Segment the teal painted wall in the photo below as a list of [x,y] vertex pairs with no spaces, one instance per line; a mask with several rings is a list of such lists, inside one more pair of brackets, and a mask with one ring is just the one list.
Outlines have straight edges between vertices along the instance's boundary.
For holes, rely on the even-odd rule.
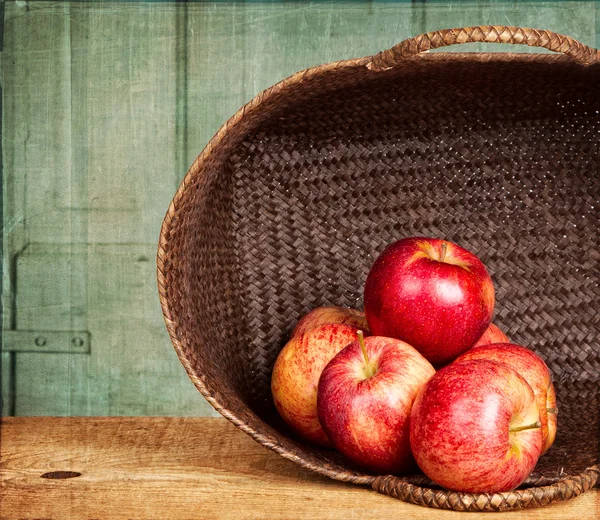
[[[2,388],[4,415],[217,415],[190,383],[172,348],[161,315],[155,279],[155,255],[161,221],[174,192],[191,163],[223,122],[257,93],[298,70],[326,62],[376,53],[406,38],[434,29],[483,24],[520,25],[555,30],[597,47],[600,30],[600,4],[595,2],[359,2],[199,2],[186,5],[160,2],[72,3],[19,1],[5,3],[2,61],[3,110],[2,125],[3,175],[3,317]],[[89,332],[89,344],[79,345],[76,334]]]

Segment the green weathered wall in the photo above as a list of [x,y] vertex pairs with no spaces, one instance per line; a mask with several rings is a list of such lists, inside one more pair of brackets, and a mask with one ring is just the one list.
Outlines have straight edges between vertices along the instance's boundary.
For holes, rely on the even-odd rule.
[[[325,62],[373,54],[408,37],[434,29],[491,23],[546,28],[569,35],[595,46],[600,28],[600,4],[595,2],[324,2],[200,2],[187,5],[155,2],[97,3],[22,2],[6,2],[2,59],[3,112],[2,123],[3,175],[3,321],[2,386],[4,414],[33,415],[204,415],[215,414],[189,381],[171,346],[160,312],[155,279],[155,255],[161,220],[186,169],[223,122],[262,89],[299,70]],[[52,331],[89,332],[90,351],[81,353],[72,338],[52,335]],[[60,353],[49,352],[52,342],[59,342]]]

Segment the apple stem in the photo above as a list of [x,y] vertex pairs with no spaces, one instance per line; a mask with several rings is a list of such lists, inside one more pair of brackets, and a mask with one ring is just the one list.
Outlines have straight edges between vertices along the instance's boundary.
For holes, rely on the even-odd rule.
[[541,421],[537,421],[531,424],[509,428],[509,432],[517,432],[529,429],[533,429],[540,428],[541,426]]
[[447,243],[444,241],[443,240],[441,247],[441,251],[440,262],[444,262],[445,257],[446,255],[447,247]]
[[555,408],[547,408],[547,413],[553,414],[557,414],[558,413],[558,409],[554,407]]
[[368,378],[373,376],[375,372],[369,360],[364,339],[363,331],[358,329],[357,333],[359,344],[361,348],[364,357],[366,369],[366,374]]

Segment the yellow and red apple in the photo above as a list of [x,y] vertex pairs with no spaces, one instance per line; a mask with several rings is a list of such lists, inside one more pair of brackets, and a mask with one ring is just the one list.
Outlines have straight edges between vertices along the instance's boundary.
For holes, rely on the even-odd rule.
[[507,343],[498,343],[473,348],[458,357],[454,363],[476,359],[486,359],[506,364],[517,372],[529,383],[533,390],[537,400],[540,413],[541,429],[544,443],[542,453],[546,452],[554,442],[557,426],[557,409],[555,389],[553,385],[549,369],[544,361],[533,351],[523,346]]
[[303,333],[326,323],[336,323],[352,325],[360,330],[368,331],[368,325],[365,317],[364,312],[349,308],[337,306],[322,306],[312,310],[302,317],[298,322],[292,333],[292,336]]
[[376,473],[401,473],[415,467],[414,460],[411,454],[409,438],[409,420],[413,402],[421,387],[435,372],[433,366],[415,349],[403,341],[391,338],[371,336],[351,343],[336,355],[325,368],[321,376],[318,389],[318,406],[319,420],[335,448],[359,466]]
[[420,237],[414,237],[397,241],[389,245],[377,258],[369,271],[364,288],[364,309],[372,336],[386,336],[403,340],[415,348],[436,367],[450,362],[463,352],[472,347],[488,327],[491,321],[495,302],[494,286],[486,268],[477,256],[455,244],[444,240]]
[[521,484],[533,470],[542,452],[543,443],[538,404],[530,384],[514,370],[502,363],[477,359],[453,363],[438,371],[425,385],[415,399],[410,420],[410,440],[412,452],[421,470],[431,479],[445,488],[461,492],[488,493],[509,491]]
[[318,381],[325,366],[338,352],[357,339],[357,328],[347,324],[327,323],[300,334],[295,334],[279,353],[272,372],[271,389],[275,406],[280,415],[300,437],[313,444],[326,447],[332,447],[318,420],[317,401]]
[[477,341],[472,348],[498,343],[509,343],[510,341],[504,332],[497,326],[493,323],[490,324],[483,334]]

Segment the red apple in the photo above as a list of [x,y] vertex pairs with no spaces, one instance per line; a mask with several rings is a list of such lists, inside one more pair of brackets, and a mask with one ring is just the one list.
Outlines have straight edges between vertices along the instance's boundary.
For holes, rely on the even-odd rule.
[[351,325],[361,330],[369,330],[364,313],[358,310],[343,307],[333,306],[324,306],[313,309],[299,320],[291,335],[300,334],[324,324],[329,323],[338,323]]
[[486,345],[498,343],[508,343],[511,341],[509,339],[503,331],[493,323],[490,324],[481,337],[477,341],[472,348]]
[[299,436],[311,443],[319,446],[332,447],[318,420],[317,403],[317,391],[319,378],[325,366],[338,352],[357,339],[357,329],[348,324],[333,324],[329,323],[317,327],[302,334],[294,335],[281,351],[276,360],[272,374],[271,385],[272,394],[277,411]]
[[367,276],[364,292],[364,304],[366,317],[372,335],[398,338],[412,345],[434,365],[440,366],[451,361],[468,349],[480,338],[490,323],[493,313],[495,300],[493,283],[483,263],[472,253],[453,243],[438,239],[415,237],[397,241],[388,246],[375,261]]
[[321,376],[318,389],[318,411],[321,424],[336,449],[358,465],[375,473],[398,473],[414,468],[414,460],[411,454],[409,439],[409,419],[413,401],[421,387],[436,372],[431,364],[411,346],[401,340],[372,336],[352,343],[339,352],[326,366]]
[[509,491],[521,484],[533,470],[541,454],[543,442],[537,401],[530,385],[515,371],[503,364],[487,360],[469,360],[451,364],[437,372],[422,389],[415,400],[411,414],[410,441],[413,454],[421,470],[431,479],[445,488],[461,492],[486,493]]
[[542,453],[546,452],[555,440],[557,411],[555,390],[551,378],[551,374],[545,362],[535,353],[529,349],[515,344],[505,343],[487,345],[473,348],[456,358],[455,363],[466,360],[479,359],[486,359],[506,364],[520,374],[531,386],[535,394],[540,412],[541,429],[544,443]]

